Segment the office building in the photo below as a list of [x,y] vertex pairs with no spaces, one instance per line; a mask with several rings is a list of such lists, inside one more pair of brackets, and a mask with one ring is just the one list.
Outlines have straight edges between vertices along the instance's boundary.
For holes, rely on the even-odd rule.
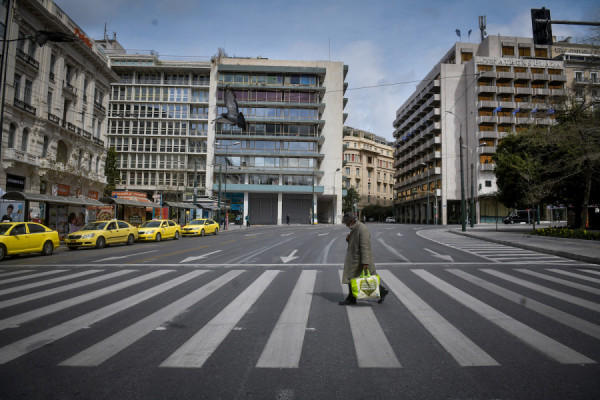
[[[489,36],[480,43],[456,43],[430,71],[407,101],[398,109],[394,123],[396,183],[396,212],[400,222],[419,223],[434,223],[436,219],[443,224],[461,223],[460,212],[461,197],[465,197],[468,209],[474,208],[475,222],[493,222],[497,216],[506,215],[507,209],[497,201],[493,159],[496,147],[508,133],[522,131],[532,124],[555,125],[554,110],[565,94],[566,75],[563,61],[550,59],[550,46],[535,45],[531,38]],[[465,194],[461,196],[461,186]]]
[[[291,223],[339,222],[341,218],[341,174],[342,160],[342,135],[346,67],[340,62],[312,61],[284,61],[261,58],[233,58],[222,54],[209,61],[187,62],[162,60],[155,54],[130,54],[114,39],[106,38],[100,42],[109,55],[112,68],[121,78],[112,86],[110,110],[109,146],[114,146],[118,154],[122,181],[116,188],[139,191],[171,200],[191,202],[195,175],[198,196],[204,196],[229,209],[242,222],[248,215],[252,224],[280,224],[290,218]],[[247,124],[246,129],[213,121],[224,111],[224,90],[229,86],[234,92]]]
[[393,204],[394,192],[394,172],[393,143],[389,143],[386,139],[369,132],[346,126],[344,130],[343,143],[344,155],[343,172],[344,188],[354,188],[360,196],[360,202],[356,205],[360,209],[368,205],[378,205],[388,206]]

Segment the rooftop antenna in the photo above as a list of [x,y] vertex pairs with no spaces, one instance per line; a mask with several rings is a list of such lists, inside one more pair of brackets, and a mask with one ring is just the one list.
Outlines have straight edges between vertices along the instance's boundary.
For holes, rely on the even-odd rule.
[[481,40],[482,42],[485,38],[487,34],[486,29],[486,17],[485,15],[483,16],[479,16],[479,26],[481,34]]
[[107,29],[107,24],[105,21],[104,34],[104,40],[108,40]]

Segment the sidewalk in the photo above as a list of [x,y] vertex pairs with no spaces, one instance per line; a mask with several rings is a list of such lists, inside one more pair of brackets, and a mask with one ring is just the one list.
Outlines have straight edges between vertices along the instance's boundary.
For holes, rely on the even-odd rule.
[[[460,227],[450,229],[452,233],[488,241],[512,246],[558,256],[589,263],[600,264],[600,241],[557,238],[532,235],[527,234],[532,230],[532,225],[520,224],[511,225],[499,224],[478,224],[473,228],[467,225],[466,232],[462,232]],[[549,226],[543,223],[539,225],[537,223],[535,229]]]

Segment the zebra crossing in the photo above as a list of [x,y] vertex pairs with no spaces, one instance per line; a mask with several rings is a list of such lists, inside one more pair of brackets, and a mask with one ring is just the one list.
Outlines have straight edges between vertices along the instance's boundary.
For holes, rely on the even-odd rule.
[[541,263],[550,264],[576,264],[580,262],[553,255],[541,253],[529,250],[507,245],[479,240],[455,234],[447,230],[433,229],[431,230],[417,231],[417,235],[440,244],[475,255],[493,262],[502,263],[537,264]]
[[[234,294],[207,322],[194,326],[190,335],[178,338],[174,350],[160,356],[159,368],[203,368],[211,358],[217,356],[233,333],[245,335],[239,328],[241,322],[261,312],[255,305],[283,281],[291,280],[292,291],[275,297],[279,312],[260,317],[272,320],[272,327],[262,350],[256,354],[253,363],[256,368],[300,368],[308,331],[312,340],[327,342],[333,339],[328,335],[319,336],[318,321],[334,313],[347,315],[347,325],[337,329],[351,331],[357,368],[402,368],[407,366],[398,347],[402,340],[396,328],[383,324],[387,314],[407,313],[415,318],[403,318],[402,323],[421,331],[438,344],[428,351],[440,352],[459,367],[502,367],[502,355],[488,347],[461,322],[457,321],[455,314],[467,313],[480,324],[511,339],[512,346],[503,346],[503,352],[518,351],[515,342],[526,346],[547,361],[562,364],[596,364],[600,359],[597,351],[600,338],[600,282],[598,271],[585,268],[505,268],[501,270],[485,268],[408,269],[380,269],[379,274],[391,292],[383,305],[365,302],[353,307],[341,307],[332,301],[324,307],[312,307],[313,299],[323,291],[337,291],[341,300],[348,285],[340,285],[341,269],[242,269],[222,270],[130,269],[108,270],[96,268],[84,271],[64,269],[40,272],[35,270],[0,271],[0,330],[11,335],[0,335],[0,367],[32,353],[48,351],[46,346],[75,334],[99,336],[98,325],[117,319],[122,312],[158,299],[170,299],[139,319],[127,320],[125,326],[93,343],[80,347],[72,345],[56,367],[98,367],[131,348],[156,331],[164,331],[168,338],[169,325],[201,309],[204,302],[226,290]],[[594,344],[589,347],[563,343],[565,330]],[[431,300],[433,296],[441,296],[443,303],[452,303],[452,313]],[[529,318],[543,318],[547,323],[542,327],[529,325]],[[83,304],[93,304],[98,298],[104,302],[97,307],[78,308]],[[38,320],[55,316],[52,323],[36,324]],[[125,290],[127,295],[111,298],[116,292]]]

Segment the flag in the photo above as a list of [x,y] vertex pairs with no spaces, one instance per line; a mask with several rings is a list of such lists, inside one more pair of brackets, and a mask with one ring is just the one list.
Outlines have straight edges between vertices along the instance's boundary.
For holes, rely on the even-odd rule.
[[536,107],[530,112],[535,113],[537,113],[538,112],[538,108]]
[[494,113],[499,112],[503,109],[501,108],[503,107],[499,106],[494,110]]
[[514,115],[516,115],[519,111],[520,113],[520,108],[516,108],[512,113]]
[[460,38],[461,37],[461,33],[459,29],[456,29],[455,31],[457,36]]
[[555,112],[555,110],[551,108],[550,107],[547,111],[547,112],[549,115],[553,115]]

